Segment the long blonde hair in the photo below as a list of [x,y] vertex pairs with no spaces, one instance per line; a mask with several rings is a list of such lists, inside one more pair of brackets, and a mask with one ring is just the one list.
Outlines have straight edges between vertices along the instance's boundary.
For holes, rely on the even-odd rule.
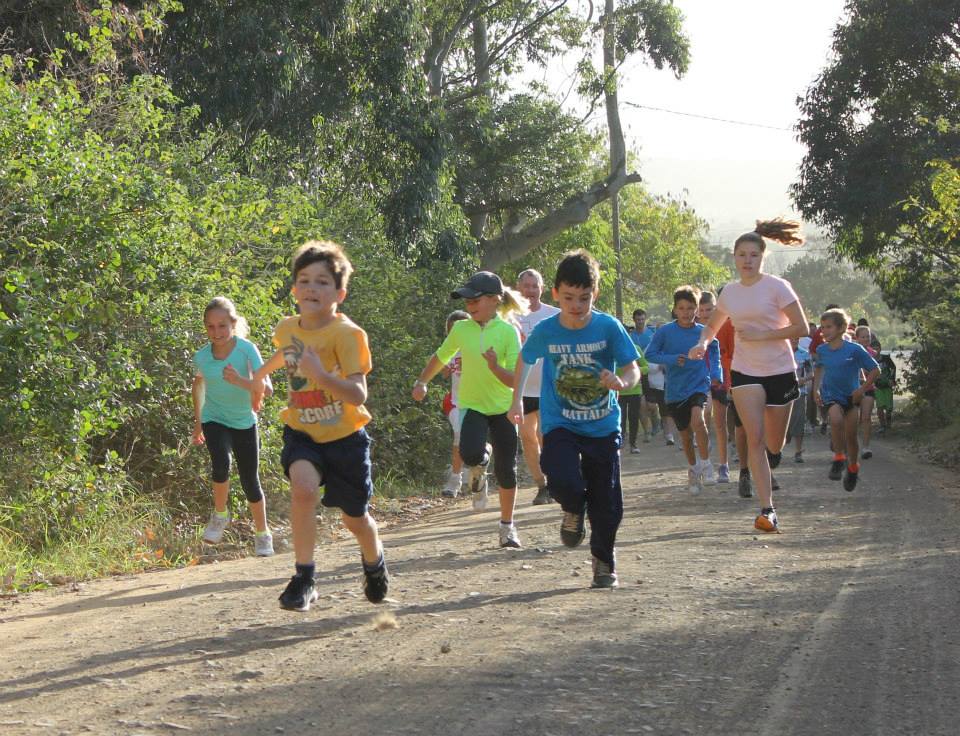
[[500,296],[500,304],[497,309],[499,316],[504,320],[515,326],[519,330],[521,327],[517,318],[528,313],[529,313],[529,300],[519,292],[504,285],[503,292]]
[[249,325],[247,321],[244,317],[239,315],[234,304],[229,298],[222,296],[217,296],[210,300],[204,310],[203,317],[205,321],[209,312],[215,310],[222,310],[227,314],[234,327],[234,334],[239,337],[246,338],[249,334]]

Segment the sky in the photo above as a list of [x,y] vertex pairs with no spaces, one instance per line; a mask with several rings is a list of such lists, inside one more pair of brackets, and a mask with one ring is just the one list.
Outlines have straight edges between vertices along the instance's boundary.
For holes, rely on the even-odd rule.
[[[793,130],[799,115],[796,102],[828,62],[833,31],[843,16],[844,0],[674,0],[685,17],[684,28],[690,40],[691,62],[687,74],[678,81],[670,70],[659,71],[637,59],[628,61],[622,69],[619,88],[621,117],[629,148],[640,152],[639,170],[649,190],[657,194],[671,194],[685,199],[711,226],[710,240],[721,244],[752,228],[755,220],[793,214],[787,188],[795,181],[804,151]],[[712,121],[633,107],[628,103],[769,126],[765,128]]]

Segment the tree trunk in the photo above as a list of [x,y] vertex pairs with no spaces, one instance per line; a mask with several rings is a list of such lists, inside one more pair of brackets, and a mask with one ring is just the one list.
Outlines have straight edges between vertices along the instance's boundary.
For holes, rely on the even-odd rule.
[[[474,19],[472,27],[472,36],[474,56],[476,87],[480,94],[490,100],[491,96],[489,67],[488,30],[486,20],[481,16]],[[488,217],[486,213],[475,213],[470,216],[470,233],[475,239],[482,240],[486,228]]]
[[[605,107],[608,126],[610,164],[610,175],[615,178],[626,169],[626,148],[618,108],[616,65],[616,39],[615,0],[605,0],[605,10],[603,22],[603,50]],[[613,248],[616,255],[615,308],[617,318],[623,320],[622,261],[619,214],[619,188],[611,191]]]

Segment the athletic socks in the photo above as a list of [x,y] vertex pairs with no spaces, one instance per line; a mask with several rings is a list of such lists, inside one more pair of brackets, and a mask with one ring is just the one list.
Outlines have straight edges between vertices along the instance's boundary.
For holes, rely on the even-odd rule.
[[364,571],[372,573],[382,568],[385,564],[384,557],[382,550],[377,561],[371,565],[361,558]]
[[835,453],[833,459],[836,462],[844,462],[846,461],[846,457],[844,453]]
[[219,518],[224,519],[228,519],[229,517],[229,510],[225,510],[221,512],[219,511],[214,510],[214,514]]
[[860,467],[859,463],[855,463],[848,466],[848,470],[852,473],[856,473],[855,474],[859,472],[859,467]]

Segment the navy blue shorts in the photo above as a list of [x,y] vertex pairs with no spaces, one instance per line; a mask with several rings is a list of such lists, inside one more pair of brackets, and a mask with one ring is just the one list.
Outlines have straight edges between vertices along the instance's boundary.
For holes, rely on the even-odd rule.
[[835,400],[825,401],[823,404],[824,411],[828,412],[831,407],[835,405],[841,408],[844,415],[858,408],[859,404],[854,402],[851,394],[843,400]]
[[320,485],[325,488],[321,501],[323,506],[339,508],[349,517],[363,517],[373,494],[371,474],[370,439],[364,429],[335,441],[319,443],[307,434],[285,426],[283,435],[284,445],[281,454],[281,464],[288,479],[290,466],[296,461],[305,460],[312,463],[320,476]]

